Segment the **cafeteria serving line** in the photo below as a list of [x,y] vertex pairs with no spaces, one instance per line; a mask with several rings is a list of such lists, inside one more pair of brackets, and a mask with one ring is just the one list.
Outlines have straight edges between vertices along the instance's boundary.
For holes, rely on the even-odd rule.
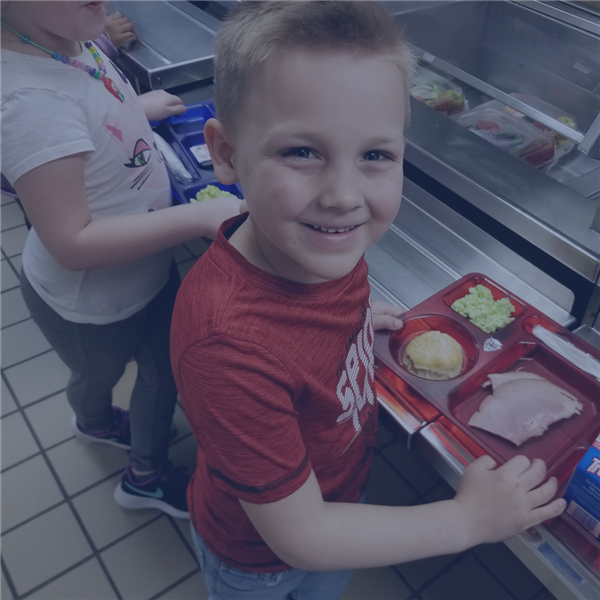
[[[17,277],[26,230],[23,214],[14,199],[3,196],[1,209],[2,345],[1,439],[2,443],[2,572],[0,597],[4,600],[130,600],[135,598],[174,600],[204,600],[208,597],[192,548],[188,521],[176,519],[154,510],[125,511],[111,497],[128,458],[122,450],[106,445],[84,446],[68,426],[72,414],[64,394],[68,373],[30,318],[21,297]],[[551,600],[554,596],[502,543],[478,547],[462,554],[440,557],[391,567],[356,572],[342,600]],[[451,497],[454,491],[428,463],[398,439],[392,422],[383,417],[367,497],[369,502],[390,505],[418,504]],[[170,446],[170,458],[191,470],[195,467],[196,445],[179,405],[174,416],[178,434]],[[184,276],[207,246],[201,241],[177,248],[176,257],[180,273]],[[135,364],[131,363],[115,392],[115,403],[126,409],[135,377]]]
[[[600,431],[600,388],[589,373],[537,340],[535,326],[549,329],[584,353],[600,358],[600,145],[600,14],[592,2],[500,2],[386,2],[421,59],[411,91],[412,124],[407,133],[404,196],[401,211],[389,231],[367,254],[373,297],[404,306],[410,324],[401,335],[376,337],[378,395],[382,425],[370,492],[371,501],[394,504],[416,503],[451,496],[465,465],[484,451],[506,461],[514,450],[508,442],[469,426],[488,373],[520,370],[525,363],[582,398],[583,418],[551,424],[547,434],[520,447],[549,459],[563,491],[576,465]],[[171,518],[152,514],[131,518],[104,498],[122,464],[111,452],[84,455],[86,481],[66,459],[69,446],[78,442],[57,423],[46,422],[51,406],[64,405],[65,374],[21,305],[16,275],[25,228],[16,201],[3,197],[2,219],[3,381],[3,465],[3,595],[14,598],[81,597],[87,572],[97,578],[100,597],[185,598],[201,576],[193,561],[187,533]],[[503,544],[477,548],[468,553],[358,573],[345,597],[365,599],[597,598],[600,593],[600,545],[593,535],[594,525],[568,515],[532,529]],[[133,20],[139,40],[123,48],[119,64],[141,91],[163,88],[179,95],[190,108],[186,116],[155,125],[156,132],[173,153],[169,166],[175,200],[187,203],[217,183],[203,153],[202,124],[212,113],[212,37],[232,2],[113,2],[109,6]],[[458,375],[439,386],[407,371],[401,356],[409,339],[432,328],[455,332],[467,355]],[[511,299],[514,322],[496,331],[482,332],[457,313],[452,304],[480,284],[492,291],[493,300]],[[29,504],[10,494],[11,473],[15,486],[32,485],[38,472],[53,491],[51,499],[33,496]],[[178,462],[187,462],[194,456],[193,439],[178,408],[179,435],[171,446]],[[178,262],[183,274],[207,246],[201,241],[178,249]],[[172,541],[171,569],[158,562],[151,575],[136,561],[136,550],[143,546],[146,561],[157,561]],[[61,517],[72,538],[44,535],[44,544],[38,544],[41,534],[59,527]],[[110,522],[119,522],[118,533],[107,531]],[[100,522],[98,508],[113,513]],[[227,191],[240,196],[242,190],[232,185]]]

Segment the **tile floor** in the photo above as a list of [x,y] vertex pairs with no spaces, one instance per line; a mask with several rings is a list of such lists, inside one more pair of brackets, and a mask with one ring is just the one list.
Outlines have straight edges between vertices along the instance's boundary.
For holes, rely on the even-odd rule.
[[[68,424],[71,414],[64,391],[68,373],[31,320],[20,294],[17,275],[21,265],[21,253],[27,231],[19,205],[3,196],[1,210],[1,347],[2,351],[1,410],[1,569],[1,599],[78,600],[140,599],[201,600],[208,596],[191,548],[188,522],[173,519],[156,511],[126,511],[115,504],[111,496],[128,458],[122,450],[103,445],[86,445],[75,439]],[[357,572],[343,600],[550,600],[554,596],[501,544],[479,547],[462,554]],[[370,502],[386,504],[411,504],[448,497],[453,492],[421,458],[405,451],[382,422],[369,492]],[[179,406],[175,417],[179,434],[170,447],[173,462],[194,468],[195,444]],[[177,260],[184,275],[205,247],[202,241],[177,248]],[[135,372],[133,362],[115,391],[115,403],[126,407]]]

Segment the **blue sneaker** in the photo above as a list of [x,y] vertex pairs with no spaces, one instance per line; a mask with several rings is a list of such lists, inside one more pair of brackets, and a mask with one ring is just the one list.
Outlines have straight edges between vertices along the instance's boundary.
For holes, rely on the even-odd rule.
[[162,468],[156,473],[147,478],[139,479],[134,476],[130,466],[126,468],[121,481],[115,490],[114,495],[115,502],[126,509],[142,509],[153,508],[158,509],[176,518],[189,519],[186,495],[190,478],[179,468],[174,467],[170,461],[166,461]]
[[117,447],[129,450],[131,446],[131,437],[128,411],[122,409],[116,406],[112,406],[113,416],[113,421],[110,427],[104,431],[96,432],[92,432],[79,423],[75,415],[72,416],[71,423],[71,427],[76,436],[84,440],[108,444]]

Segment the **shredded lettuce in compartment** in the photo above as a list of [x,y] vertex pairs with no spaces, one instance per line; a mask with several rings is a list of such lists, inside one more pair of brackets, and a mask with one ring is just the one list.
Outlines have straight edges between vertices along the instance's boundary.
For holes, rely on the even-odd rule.
[[469,294],[466,296],[455,301],[451,307],[462,316],[467,318],[476,326],[487,333],[492,333],[504,327],[515,319],[510,316],[515,309],[508,298],[503,298],[495,301],[493,297],[490,289],[482,285],[469,288]]
[[219,188],[213,185],[207,185],[206,187],[197,192],[196,197],[189,199],[193,202],[201,202],[202,200],[220,197],[227,196],[237,197],[237,196]]

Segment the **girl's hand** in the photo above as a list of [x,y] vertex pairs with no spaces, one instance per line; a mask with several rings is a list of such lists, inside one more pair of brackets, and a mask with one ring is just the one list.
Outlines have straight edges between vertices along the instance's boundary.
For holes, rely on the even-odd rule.
[[236,197],[228,196],[206,199],[198,203],[190,203],[190,205],[196,207],[198,222],[201,223],[204,231],[203,236],[214,240],[216,237],[220,226],[222,222],[245,211],[245,202]]
[[557,482],[554,476],[543,484],[546,474],[546,464],[540,459],[530,460],[522,455],[518,455],[499,467],[491,457],[486,455],[479,458],[468,466],[460,483],[458,492],[453,501],[459,505],[463,524],[469,546],[481,543],[491,543],[505,540],[532,526],[561,514],[566,507],[566,501],[561,498],[553,499],[557,489]]
[[136,35],[133,24],[128,18],[117,12],[107,17],[105,25],[105,33],[117,50],[127,42],[136,39]]
[[399,318],[405,311],[400,307],[381,301],[373,301],[371,305],[373,316],[374,331],[384,329],[393,330],[397,330],[401,328],[403,324]]
[[163,90],[154,90],[139,96],[139,98],[147,118],[150,121],[159,121],[172,116],[184,114],[188,109],[182,102],[180,98]]

